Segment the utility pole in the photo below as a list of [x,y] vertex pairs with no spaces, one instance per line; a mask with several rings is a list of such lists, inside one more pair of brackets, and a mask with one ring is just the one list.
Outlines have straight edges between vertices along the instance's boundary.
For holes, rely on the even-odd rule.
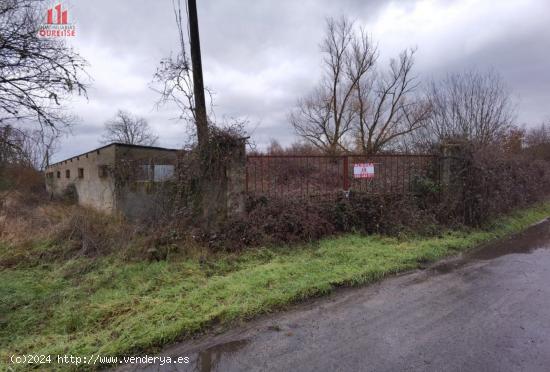
[[188,6],[188,17],[190,37],[190,44],[192,68],[194,88],[195,117],[196,121],[198,143],[199,147],[203,147],[208,140],[208,124],[205,99],[204,87],[201,56],[200,42],[198,21],[196,0],[187,0]]

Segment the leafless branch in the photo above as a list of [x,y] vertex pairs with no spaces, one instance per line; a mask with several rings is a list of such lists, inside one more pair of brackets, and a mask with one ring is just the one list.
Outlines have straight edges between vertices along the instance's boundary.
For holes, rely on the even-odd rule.
[[139,145],[152,146],[156,144],[158,137],[151,132],[151,129],[147,121],[143,118],[135,116],[128,112],[121,110],[119,110],[113,120],[108,121],[105,125],[105,132],[102,137],[102,142],[106,144],[111,142]]
[[377,57],[377,52],[366,33],[362,29],[358,34],[355,30],[353,22],[344,17],[337,20],[331,18],[327,19],[327,34],[321,46],[321,50],[323,54],[324,75],[320,84],[312,94],[298,101],[297,107],[290,115],[290,120],[298,135],[321,150],[331,153],[346,150],[348,146],[346,138],[356,117],[356,113],[353,109],[353,93],[361,80],[372,69]]
[[63,99],[72,94],[86,95],[86,85],[83,78],[87,62],[61,40],[40,38],[38,34],[40,21],[43,17],[42,1],[37,0],[5,0],[0,3],[0,124],[5,125],[12,124],[17,121],[29,121],[38,122],[40,126],[60,129],[69,124],[71,118],[66,113],[62,105]]
[[515,117],[515,108],[510,93],[506,88],[499,74],[492,70],[485,72],[469,71],[462,73],[451,74],[439,82],[432,81],[427,92],[427,98],[433,111],[428,122],[426,129],[418,133],[417,141],[420,146],[430,147],[447,140],[457,140],[466,141],[478,146],[485,146],[499,141],[512,127]]
[[[160,95],[159,101],[157,103],[157,108],[169,104],[174,104],[177,108],[179,112],[178,118],[194,125],[196,121],[194,96],[193,89],[192,68],[188,53],[188,49],[184,32],[185,26],[182,15],[181,4],[179,0],[173,0],[173,8],[178,34],[179,45],[177,53],[162,59],[153,77],[151,88]],[[209,88],[205,88],[206,93],[209,98],[210,104],[210,109],[209,116],[213,116],[213,93]]]

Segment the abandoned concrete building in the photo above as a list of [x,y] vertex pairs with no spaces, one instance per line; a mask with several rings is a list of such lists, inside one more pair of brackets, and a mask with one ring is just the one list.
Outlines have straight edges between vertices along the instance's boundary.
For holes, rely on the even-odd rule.
[[[46,186],[49,193],[53,196],[59,197],[72,192],[79,204],[109,213],[119,211],[128,216],[138,216],[146,213],[151,204],[155,202],[147,192],[152,184],[160,183],[173,179],[175,175],[175,167],[178,155],[178,150],[173,149],[116,143],[110,144],[48,166],[46,170]],[[130,174],[132,183],[120,182],[121,179],[129,180]]]

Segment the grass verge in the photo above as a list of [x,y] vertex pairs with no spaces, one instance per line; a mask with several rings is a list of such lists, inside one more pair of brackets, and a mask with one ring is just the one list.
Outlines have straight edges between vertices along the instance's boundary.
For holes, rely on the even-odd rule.
[[[430,262],[488,241],[518,232],[550,215],[550,202],[514,213],[495,221],[486,230],[450,231],[438,237],[399,239],[377,236],[347,235],[323,240],[317,243],[300,247],[273,249],[264,248],[236,255],[219,255],[204,262],[197,259],[181,259],[172,261],[123,263],[114,255],[97,259],[81,259],[30,267],[0,269],[0,359],[5,362],[11,354],[24,354],[123,355],[146,351],[153,352],[163,345],[207,329],[212,324],[247,318],[275,310],[297,301],[330,292],[335,286],[371,283],[395,273],[416,268],[422,263]],[[0,242],[0,251],[8,248]]]

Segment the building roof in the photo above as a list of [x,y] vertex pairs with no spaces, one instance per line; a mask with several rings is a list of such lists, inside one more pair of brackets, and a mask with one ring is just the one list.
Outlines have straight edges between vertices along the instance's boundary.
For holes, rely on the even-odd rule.
[[48,167],[54,166],[70,160],[78,158],[87,154],[95,152],[106,148],[112,146],[116,146],[132,148],[150,149],[154,150],[167,151],[171,151],[175,152],[181,150],[153,146],[137,145],[114,142],[88,151],[65,159],[48,165]]

